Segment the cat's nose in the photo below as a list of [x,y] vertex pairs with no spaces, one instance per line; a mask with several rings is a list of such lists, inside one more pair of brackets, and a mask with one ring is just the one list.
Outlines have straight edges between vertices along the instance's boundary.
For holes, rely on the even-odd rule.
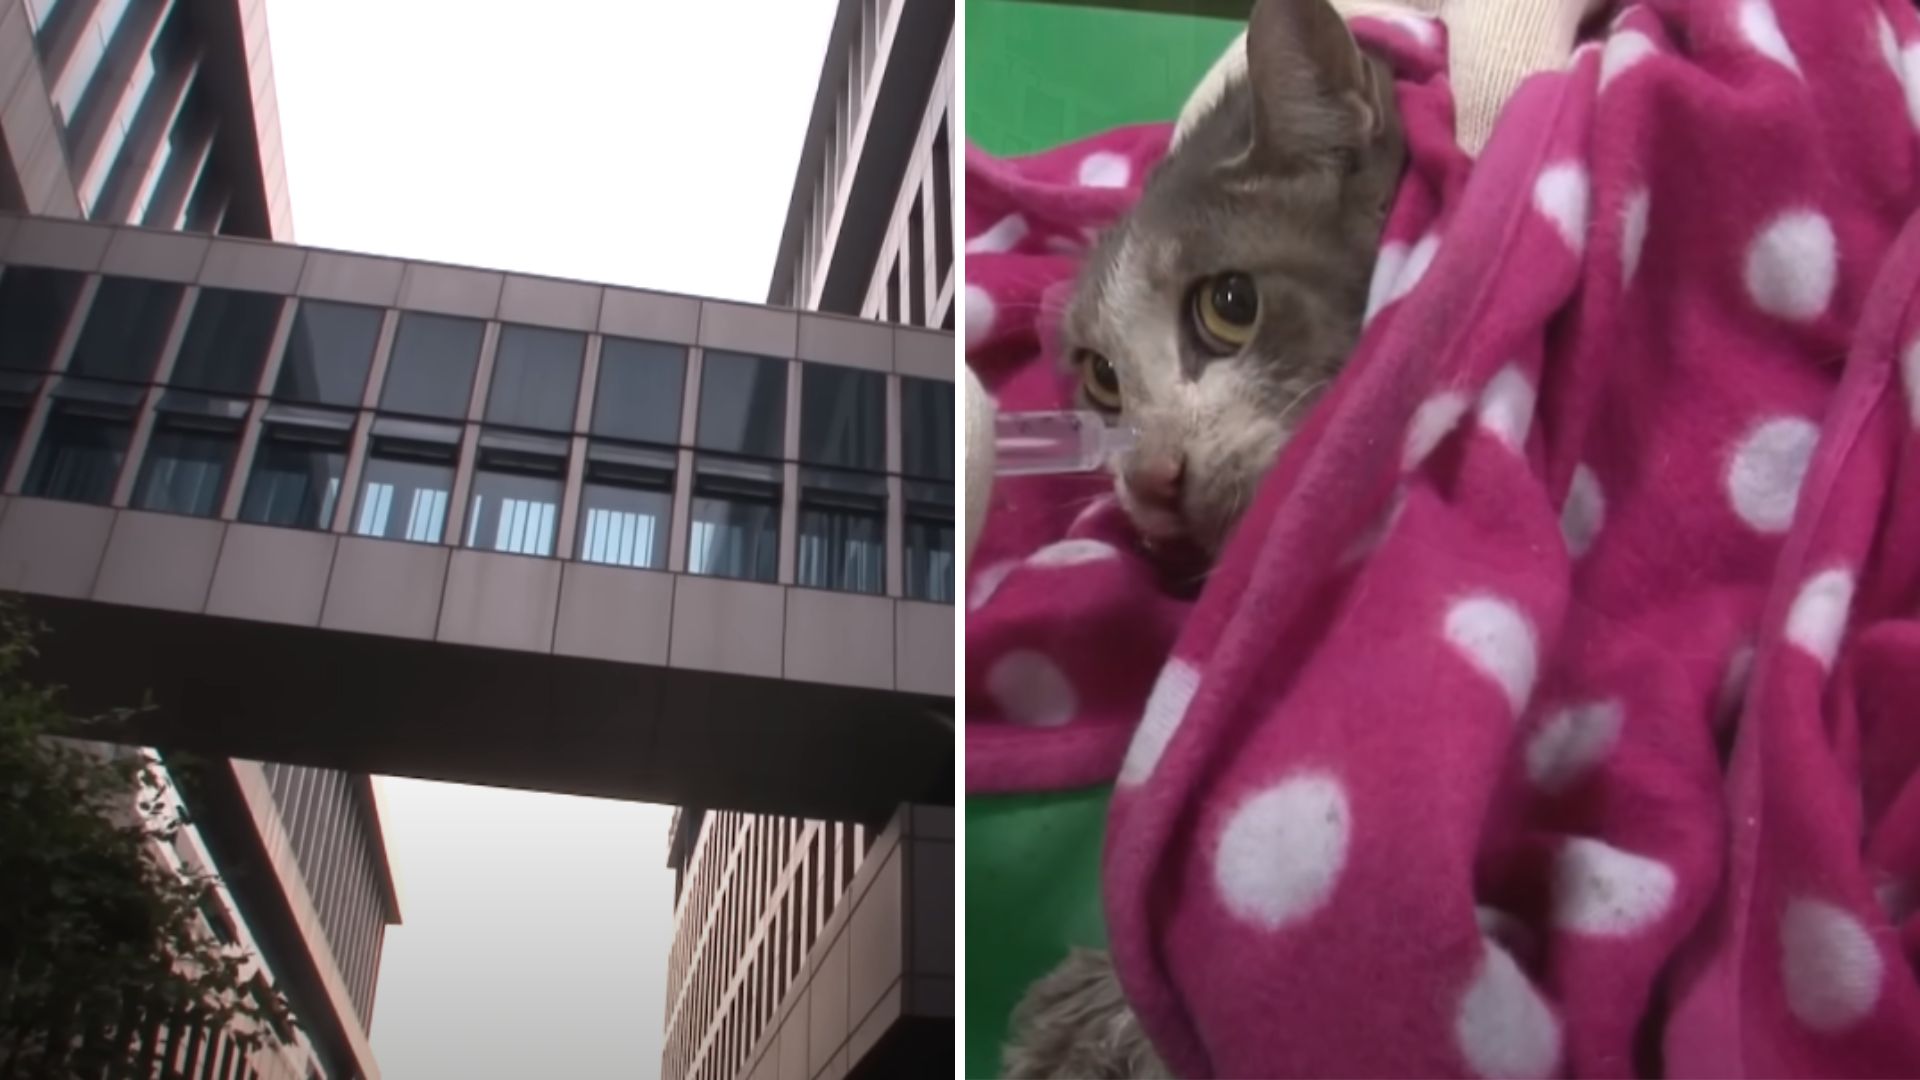
[[1175,510],[1179,506],[1184,467],[1183,459],[1175,454],[1138,460],[1129,471],[1127,478],[1128,487],[1135,497],[1144,503],[1162,509]]

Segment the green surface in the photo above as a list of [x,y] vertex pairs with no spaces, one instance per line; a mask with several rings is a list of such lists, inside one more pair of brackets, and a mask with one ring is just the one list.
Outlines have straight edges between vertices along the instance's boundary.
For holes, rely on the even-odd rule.
[[1099,895],[1100,860],[1111,789],[1106,787],[1032,796],[970,797],[966,800],[967,959],[965,984],[967,1025],[966,1077],[997,1077],[1008,1015],[1030,984],[1061,960],[1069,946],[1103,947],[1106,937]]
[[1174,120],[1188,95],[1244,25],[1241,21],[1200,16],[1060,5],[1023,0],[966,0],[966,119],[968,140],[998,156],[1031,153],[1124,124]]

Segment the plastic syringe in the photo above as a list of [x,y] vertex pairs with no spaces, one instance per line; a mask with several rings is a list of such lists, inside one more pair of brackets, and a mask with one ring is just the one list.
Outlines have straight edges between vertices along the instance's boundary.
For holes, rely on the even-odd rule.
[[1131,448],[1136,438],[1133,428],[1110,426],[1102,416],[1090,411],[1000,413],[996,417],[996,474],[1003,476],[1051,475],[1095,472],[1105,467],[1114,458]]

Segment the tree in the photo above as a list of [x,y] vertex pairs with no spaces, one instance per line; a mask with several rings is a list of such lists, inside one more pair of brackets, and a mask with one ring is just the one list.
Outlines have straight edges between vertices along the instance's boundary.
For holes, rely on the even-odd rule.
[[28,674],[40,628],[15,600],[0,598],[0,1078],[169,1076],[176,1058],[190,1071],[222,1032],[246,1051],[291,1039],[293,1019],[284,998],[267,983],[255,959],[217,934],[204,912],[217,911],[217,876],[184,868],[166,854],[187,820],[166,769],[154,756],[80,741],[101,725],[124,721],[138,709],[89,718],[73,717],[61,706],[59,688],[38,685]]

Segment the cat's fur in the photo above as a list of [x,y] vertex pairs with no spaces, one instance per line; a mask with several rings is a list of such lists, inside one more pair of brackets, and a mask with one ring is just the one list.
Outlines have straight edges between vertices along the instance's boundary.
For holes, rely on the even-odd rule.
[[[1148,180],[1134,209],[1101,237],[1080,276],[1061,329],[1064,356],[1103,355],[1113,363],[1124,399],[1123,417],[1139,431],[1139,446],[1116,466],[1116,489],[1122,504],[1148,538],[1185,539],[1216,555],[1304,409],[1341,368],[1359,335],[1384,219],[1407,155],[1387,66],[1361,52],[1329,0],[1261,0],[1246,35],[1247,75],[1229,83],[1217,104],[1198,119]],[[1258,286],[1261,312],[1251,341],[1235,355],[1216,358],[1200,347],[1190,326],[1188,298],[1196,283],[1229,270],[1248,274]],[[1141,500],[1129,477],[1142,468],[1177,461],[1183,474],[1176,513]]]
[[[1149,178],[1137,207],[1103,237],[1080,277],[1062,330],[1066,355],[1090,349],[1113,362],[1124,397],[1124,416],[1139,432],[1139,446],[1116,470],[1116,491],[1144,535],[1183,537],[1216,554],[1304,409],[1342,367],[1360,332],[1385,214],[1407,157],[1388,68],[1360,51],[1328,0],[1259,0],[1247,31],[1247,77],[1234,81]],[[1008,1078],[1158,1078],[1171,1076],[1128,1005],[1107,953],[1078,950],[1032,987],[1014,1015],[1004,1063]],[[1188,297],[1196,282],[1229,270],[1249,274],[1258,285],[1261,311],[1252,339],[1236,355],[1216,358],[1199,348],[1188,325]],[[1135,497],[1129,482],[1131,470],[1171,454],[1183,465],[1178,508],[1171,516]]]

